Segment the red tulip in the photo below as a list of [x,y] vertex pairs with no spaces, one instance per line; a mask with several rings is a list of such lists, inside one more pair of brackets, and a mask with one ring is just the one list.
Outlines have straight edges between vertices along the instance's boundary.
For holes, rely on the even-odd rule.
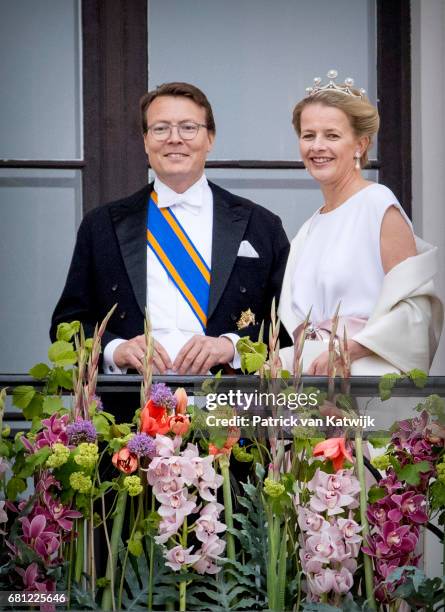
[[185,435],[188,431],[190,427],[190,422],[188,417],[182,414],[177,414],[169,417],[169,427],[172,432],[176,435],[180,435],[181,436]]
[[129,451],[127,447],[124,447],[119,451],[113,454],[112,461],[113,465],[122,472],[128,474],[132,473],[137,470],[138,465],[138,461],[137,456]]
[[331,438],[317,444],[313,450],[313,456],[324,456],[324,458],[332,461],[335,472],[342,468],[346,459],[352,463],[353,459],[350,453],[346,448],[344,437],[339,438]]

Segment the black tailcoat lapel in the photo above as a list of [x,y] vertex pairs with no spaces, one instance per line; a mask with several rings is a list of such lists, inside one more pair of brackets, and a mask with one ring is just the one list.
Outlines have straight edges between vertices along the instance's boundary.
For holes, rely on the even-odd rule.
[[127,274],[138,304],[144,317],[145,313],[147,286],[147,273],[146,268],[147,256],[146,235],[147,213],[148,198],[154,185],[150,184],[140,191],[132,198],[111,208],[110,212]]
[[214,184],[209,182],[213,195],[213,222],[212,245],[211,280],[208,311],[207,318],[210,319],[223,293],[236,260],[240,244],[245,233],[251,212],[248,208],[244,207],[236,197]]

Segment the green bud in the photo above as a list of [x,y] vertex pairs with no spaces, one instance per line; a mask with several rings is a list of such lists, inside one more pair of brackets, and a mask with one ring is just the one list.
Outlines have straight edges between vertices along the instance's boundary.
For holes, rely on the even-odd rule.
[[80,472],[73,472],[70,476],[69,480],[72,488],[80,493],[87,493],[91,491],[92,487],[92,482],[90,477]]
[[46,462],[46,466],[50,468],[57,468],[63,465],[68,461],[70,454],[70,449],[61,443],[55,443],[52,448],[52,454],[48,458]]
[[128,494],[131,496],[136,496],[143,492],[143,487],[139,476],[134,475],[132,476],[128,476],[124,478],[123,482],[124,488],[128,490]]
[[270,497],[274,498],[278,497],[284,493],[285,489],[284,485],[269,478],[266,478],[264,482],[264,490],[266,494]]
[[390,461],[389,457],[385,454],[373,458],[370,463],[377,469],[383,471],[387,470],[390,466]]

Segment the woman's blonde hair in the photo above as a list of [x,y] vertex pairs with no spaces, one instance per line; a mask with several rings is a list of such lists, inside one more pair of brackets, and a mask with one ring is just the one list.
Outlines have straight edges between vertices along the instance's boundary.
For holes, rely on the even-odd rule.
[[337,108],[345,113],[355,134],[359,138],[365,136],[369,138],[369,143],[362,155],[360,159],[360,164],[362,168],[368,163],[368,151],[372,145],[373,138],[378,132],[380,120],[378,111],[365,95],[360,95],[359,91],[355,89],[350,89],[355,95],[353,96],[333,90],[320,91],[313,95],[307,96],[297,103],[293,111],[292,123],[299,137],[301,134],[301,115],[304,108],[309,105],[318,103],[330,107]]

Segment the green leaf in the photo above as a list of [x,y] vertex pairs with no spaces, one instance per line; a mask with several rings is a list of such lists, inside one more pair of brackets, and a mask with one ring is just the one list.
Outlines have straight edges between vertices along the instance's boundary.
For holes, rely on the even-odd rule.
[[354,400],[350,395],[342,394],[338,394],[335,399],[336,406],[342,410],[344,410],[348,412],[355,412],[354,407]]
[[419,388],[424,388],[428,381],[428,374],[423,371],[419,369],[414,369],[412,370],[411,370],[407,373],[409,377],[418,389]]
[[420,473],[428,472],[431,468],[430,463],[426,461],[422,461],[417,463],[405,465],[404,467],[399,470],[395,470],[399,479],[406,482],[411,485],[416,486],[420,483]]
[[379,449],[377,448],[384,448],[389,445],[390,441],[390,439],[387,435],[386,437],[378,437],[368,438],[368,442],[373,446],[373,448]]
[[80,327],[80,321],[74,321],[70,323],[63,322],[59,324],[57,328],[56,336],[58,341],[66,341],[66,342],[70,341],[75,334],[79,333]]
[[19,494],[26,490],[27,487],[25,482],[23,479],[13,476],[9,481],[6,488],[6,492],[8,500],[13,501],[16,499]]
[[142,530],[145,535],[150,535],[153,537],[158,535],[158,531],[161,520],[161,516],[155,511],[150,511],[148,515],[141,523]]
[[113,424],[110,429],[111,434],[113,438],[117,438],[124,437],[131,433],[131,427],[129,424],[123,423],[121,424]]
[[26,478],[34,474],[36,468],[44,463],[52,452],[51,447],[45,446],[35,453],[25,457],[25,465],[20,472],[18,476],[22,478]]
[[341,612],[341,609],[328,604],[320,603],[304,603],[302,608],[303,612]]
[[251,373],[252,374],[258,371],[264,364],[266,360],[266,355],[263,355],[260,353],[245,354],[241,359],[241,363],[243,372]]
[[31,386],[16,386],[13,391],[13,405],[17,407],[22,409],[27,407],[35,395],[37,391]]
[[48,357],[50,361],[59,366],[66,366],[75,364],[77,361],[77,355],[73,348],[73,346],[70,342],[59,340],[51,345],[48,351]]
[[40,380],[45,379],[50,371],[50,369],[47,364],[43,363],[38,363],[29,370],[29,374],[34,378]]
[[99,435],[102,435],[105,440],[109,440],[112,436],[111,435],[111,426],[109,422],[106,417],[101,413],[97,413],[93,418],[93,423]]
[[372,504],[385,497],[386,493],[385,489],[376,485],[374,485],[369,489],[368,494],[368,504]]
[[294,475],[290,473],[283,473],[281,476],[280,481],[285,487],[286,492],[290,494],[294,494],[294,486],[296,481]]
[[100,414],[102,416],[106,418],[110,423],[114,424],[115,422],[115,417],[114,415],[110,413],[105,411],[101,411]]
[[342,603],[342,612],[364,612],[364,610],[368,610],[368,608],[361,607],[355,602],[351,599],[345,599]]
[[429,488],[429,494],[431,509],[433,511],[440,510],[445,508],[445,482],[437,480],[433,482]]
[[26,419],[30,420],[41,417],[42,413],[43,399],[43,395],[39,392],[37,392],[32,399],[28,405],[23,410],[23,414]]
[[252,374],[259,370],[265,362],[267,358],[267,345],[261,342],[252,342],[248,336],[240,339],[237,343],[236,347],[241,359],[241,368],[244,373]]
[[432,416],[437,417],[437,421],[442,425],[445,425],[445,398],[440,397],[436,394],[433,394],[425,398],[424,402],[420,404],[415,409],[420,412],[425,410]]
[[383,375],[380,379],[379,386],[380,400],[385,401],[390,398],[392,394],[392,390],[394,386],[397,381],[403,379],[403,375],[393,373]]
[[43,413],[47,415],[51,415],[60,410],[64,408],[62,398],[59,396],[46,396],[43,400]]
[[52,377],[52,381],[56,387],[59,387],[63,389],[69,390],[73,389],[73,370],[66,370],[62,367],[57,367],[53,369]]
[[262,481],[264,479],[265,473],[265,469],[262,464],[257,462],[255,466],[255,472],[257,477],[259,481]]
[[0,440],[0,457],[3,457],[8,458],[10,455],[10,445],[6,442],[2,440]]
[[114,488],[115,482],[111,481],[104,481],[102,482],[101,482],[100,486],[95,488],[94,491],[94,499],[98,499],[108,491]]

